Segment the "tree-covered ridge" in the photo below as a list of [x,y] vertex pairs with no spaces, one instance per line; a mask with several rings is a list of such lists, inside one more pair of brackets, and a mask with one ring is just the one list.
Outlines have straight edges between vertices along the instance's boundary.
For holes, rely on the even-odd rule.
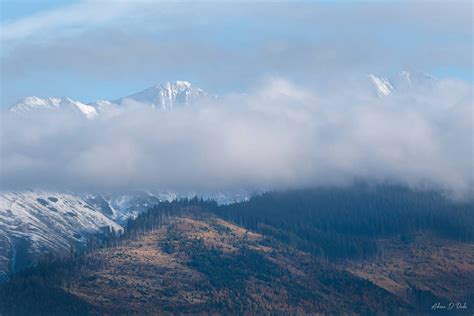
[[203,210],[212,212],[239,225],[286,243],[297,246],[306,251],[332,259],[371,256],[377,252],[376,239],[395,236],[406,242],[411,241],[414,233],[429,232],[437,236],[463,242],[474,240],[474,206],[472,202],[459,202],[451,200],[436,192],[418,191],[396,186],[378,186],[358,185],[344,188],[324,188],[275,192],[269,192],[252,198],[248,201],[219,206],[215,201],[196,198],[159,203],[137,217],[128,221],[123,236],[119,237],[113,234],[112,239],[126,239],[156,228],[168,217],[182,214],[191,210],[198,213]]
[[374,255],[378,251],[374,241],[379,238],[396,236],[409,243],[414,233],[421,232],[430,232],[438,236],[459,241],[474,241],[474,205],[469,202],[455,202],[437,193],[432,192],[414,191],[406,188],[391,186],[371,187],[364,185],[345,188],[325,188],[280,192],[270,192],[253,198],[248,201],[218,208],[217,213],[221,216],[255,231],[274,237],[282,241],[296,245],[304,250],[333,259]]

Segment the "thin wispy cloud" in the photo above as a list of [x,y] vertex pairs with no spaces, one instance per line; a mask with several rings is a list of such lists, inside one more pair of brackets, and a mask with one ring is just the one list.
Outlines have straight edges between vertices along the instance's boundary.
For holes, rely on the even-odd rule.
[[88,28],[99,23],[104,23],[112,19],[118,18],[126,14],[133,6],[133,2],[129,1],[83,1],[75,3],[61,6],[45,11],[41,11],[29,16],[24,17],[11,21],[8,20],[1,25],[1,37],[2,41],[21,41],[27,39],[33,39],[38,40],[38,37],[47,36],[41,40],[48,38],[48,34],[56,32],[60,34],[69,31],[73,31],[77,32]]
[[23,97],[30,95],[51,96],[69,96],[83,100],[112,99],[156,82],[179,79],[191,80],[206,88],[223,92],[248,90],[262,78],[269,76],[280,76],[298,82],[313,81],[323,85],[330,81],[351,75],[370,72],[395,72],[406,68],[434,73],[443,77],[462,75],[465,80],[472,67],[472,31],[471,4],[464,2],[447,3],[405,2],[397,4],[372,2],[341,4],[304,2],[296,3],[196,3],[141,1],[85,1],[62,6],[4,23],[2,27],[0,63],[3,81],[1,107],[7,107]]

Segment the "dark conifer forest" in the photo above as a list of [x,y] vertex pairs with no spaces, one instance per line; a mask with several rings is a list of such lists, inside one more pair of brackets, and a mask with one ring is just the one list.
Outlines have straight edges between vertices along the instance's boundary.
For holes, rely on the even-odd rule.
[[459,241],[472,241],[474,237],[474,205],[468,202],[457,203],[433,192],[421,192],[394,186],[371,187],[363,185],[342,189],[328,188],[324,189],[266,193],[251,199],[250,201],[222,207],[215,209],[218,214],[248,228],[276,238],[282,241],[293,244],[306,251],[333,259],[374,255],[377,251],[374,240],[385,237],[396,236],[408,242],[416,232],[428,231],[436,235]]

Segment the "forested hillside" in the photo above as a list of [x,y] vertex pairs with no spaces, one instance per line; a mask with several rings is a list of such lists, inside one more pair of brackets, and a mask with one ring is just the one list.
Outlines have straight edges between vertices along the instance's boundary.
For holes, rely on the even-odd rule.
[[297,246],[303,250],[332,259],[372,256],[378,251],[374,240],[385,237],[397,237],[409,243],[415,233],[428,231],[438,236],[458,241],[474,241],[474,204],[470,202],[455,202],[435,192],[412,191],[406,188],[391,186],[370,187],[364,184],[347,188],[327,188],[282,192],[273,192],[254,197],[249,201],[221,207],[216,209],[217,214],[248,228]]
[[69,315],[101,314],[220,313],[278,313],[417,314],[429,314],[433,303],[467,302],[470,312],[474,299],[474,227],[473,204],[454,202],[436,193],[416,192],[404,188],[358,186],[344,189],[319,189],[268,193],[237,204],[222,206],[198,198],[160,203],[127,223],[123,235],[111,230],[108,235],[90,239],[85,253],[73,249],[61,258],[45,258],[39,266],[18,274],[0,288],[0,315],[63,315],[66,309]]

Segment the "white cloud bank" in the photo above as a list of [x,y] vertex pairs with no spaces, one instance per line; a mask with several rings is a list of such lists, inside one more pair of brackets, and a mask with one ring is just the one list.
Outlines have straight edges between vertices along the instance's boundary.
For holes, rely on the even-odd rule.
[[66,111],[36,113],[27,117],[2,112],[1,145],[1,189],[45,188],[50,189],[95,191],[128,190],[135,189],[189,191],[205,191],[278,189],[325,185],[343,185],[358,180],[373,182],[391,182],[413,186],[439,189],[460,196],[472,196],[474,184],[473,175],[473,119],[472,86],[459,81],[438,81],[432,88],[381,98],[371,96],[354,87],[331,89],[331,93],[320,93],[313,89],[304,89],[281,79],[269,81],[261,87],[244,95],[228,95],[215,100],[162,113],[140,104],[124,105],[111,115],[105,113],[90,121],[79,114]]

